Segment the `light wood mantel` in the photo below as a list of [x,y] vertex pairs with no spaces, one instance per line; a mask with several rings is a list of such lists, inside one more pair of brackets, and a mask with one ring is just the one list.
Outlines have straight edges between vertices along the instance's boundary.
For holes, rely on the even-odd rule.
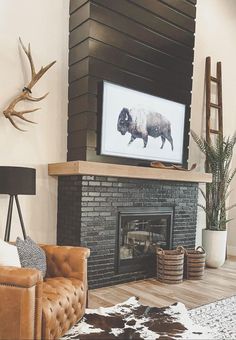
[[54,176],[81,175],[91,175],[115,177],[136,178],[140,179],[161,180],[176,181],[191,182],[206,183],[212,181],[212,175],[208,173],[200,173],[192,171],[187,171],[167,169],[161,169],[145,167],[114,164],[94,162],[84,161],[73,161],[69,162],[48,164],[48,171],[49,175]]

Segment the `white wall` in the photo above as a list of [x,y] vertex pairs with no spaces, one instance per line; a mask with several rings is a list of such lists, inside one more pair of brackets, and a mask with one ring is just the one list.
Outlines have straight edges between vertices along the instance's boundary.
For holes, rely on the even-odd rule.
[[[13,165],[34,167],[37,171],[37,196],[20,196],[23,216],[28,234],[35,240],[39,242],[55,243],[56,237],[57,191],[57,179],[49,177],[47,173],[47,167],[48,163],[66,160],[67,113],[67,85],[69,4],[69,0],[0,0],[0,46],[1,50],[0,67],[0,165]],[[26,132],[17,131],[1,113],[9,102],[27,83],[30,77],[28,61],[20,49],[18,39],[19,35],[25,44],[31,43],[31,48],[35,64],[37,69],[54,60],[58,61],[33,88],[33,96],[40,96],[49,91],[48,97],[39,103],[19,104],[18,108],[42,107],[40,111],[28,114],[27,117],[38,123],[37,125],[17,122]],[[3,238],[7,213],[8,197],[0,194],[0,237]],[[15,239],[17,235],[21,236],[18,217],[15,212],[12,227],[11,240]]]
[[[236,33],[236,0],[197,0],[197,7],[195,49],[192,100],[192,110],[191,127],[196,133],[205,135],[205,117],[203,114],[205,108],[204,95],[204,83],[205,59],[208,55],[212,57],[213,73],[215,70],[216,61],[222,61],[223,81],[223,101],[224,135],[232,135],[236,129],[236,97],[235,93],[236,89],[236,45],[235,41]],[[196,145],[191,141],[190,148],[190,164],[197,161],[199,165],[198,171],[204,171],[204,165],[203,158]],[[229,253],[235,252],[236,248],[236,220],[230,223],[228,243],[229,247]],[[197,244],[201,244],[201,230],[205,223],[205,217],[203,212],[199,210],[198,219]],[[235,190],[232,195],[232,201],[236,203],[236,178],[231,188]],[[231,216],[236,217],[236,211],[234,211]],[[233,163],[236,165],[236,158]]]

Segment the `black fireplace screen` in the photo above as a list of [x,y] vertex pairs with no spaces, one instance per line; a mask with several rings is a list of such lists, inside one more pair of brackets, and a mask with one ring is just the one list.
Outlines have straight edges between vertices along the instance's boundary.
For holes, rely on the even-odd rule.
[[161,207],[154,211],[147,208],[145,210],[142,208],[141,212],[133,211],[124,211],[119,213],[118,256],[118,271],[122,272],[139,270],[144,268],[154,260],[156,250],[159,246],[165,249],[170,249],[172,242],[172,231],[173,209]]

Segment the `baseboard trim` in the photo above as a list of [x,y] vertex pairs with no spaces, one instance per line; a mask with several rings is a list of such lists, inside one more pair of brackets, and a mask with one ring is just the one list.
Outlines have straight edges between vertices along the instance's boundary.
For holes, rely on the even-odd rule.
[[235,256],[236,256],[236,246],[229,246],[228,244],[227,249],[227,251],[228,255]]

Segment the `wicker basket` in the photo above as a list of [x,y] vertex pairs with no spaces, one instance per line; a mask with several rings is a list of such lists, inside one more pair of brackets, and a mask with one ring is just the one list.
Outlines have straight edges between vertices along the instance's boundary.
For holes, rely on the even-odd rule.
[[177,247],[176,250],[163,250],[162,248],[158,248],[157,251],[157,277],[160,281],[165,283],[172,284],[180,283],[183,281],[184,259],[184,255],[185,251],[183,247]]
[[184,272],[184,276],[186,279],[195,280],[199,280],[203,278],[204,274],[205,265],[206,253],[204,249],[200,246],[195,249],[185,249],[185,261]]

